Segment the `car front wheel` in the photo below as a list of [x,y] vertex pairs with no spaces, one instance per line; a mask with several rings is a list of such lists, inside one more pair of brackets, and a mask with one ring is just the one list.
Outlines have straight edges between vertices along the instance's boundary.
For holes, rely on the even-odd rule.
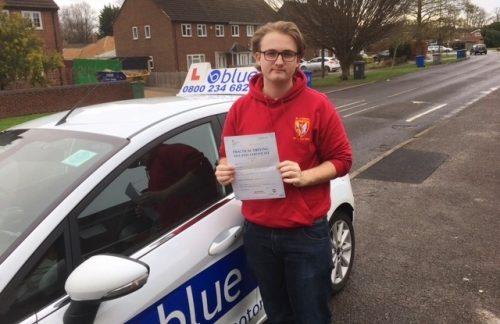
[[329,221],[330,231],[330,237],[332,246],[333,264],[334,267],[331,274],[332,289],[334,294],[340,292],[346,284],[352,269],[354,260],[355,245],[354,228],[353,230],[352,220],[349,214],[342,210],[337,210],[332,216]]

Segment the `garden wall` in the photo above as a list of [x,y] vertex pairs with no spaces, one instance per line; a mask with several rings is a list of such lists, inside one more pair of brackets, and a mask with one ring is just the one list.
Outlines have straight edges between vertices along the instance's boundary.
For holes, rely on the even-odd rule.
[[56,112],[70,109],[77,104],[80,107],[95,104],[130,99],[134,98],[131,83],[123,80],[116,82],[109,82],[90,85],[79,85],[57,86],[42,88],[37,88],[18,90],[0,91],[0,118],[12,117],[38,113]]

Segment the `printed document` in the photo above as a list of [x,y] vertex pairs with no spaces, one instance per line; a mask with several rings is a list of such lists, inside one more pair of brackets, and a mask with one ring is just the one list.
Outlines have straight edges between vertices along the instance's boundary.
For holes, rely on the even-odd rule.
[[236,171],[234,182],[232,184],[236,198],[242,200],[268,199],[285,198],[285,192],[283,183],[280,172],[277,168],[279,161],[275,133],[265,133],[261,134],[225,137],[224,140],[228,163],[234,166]]

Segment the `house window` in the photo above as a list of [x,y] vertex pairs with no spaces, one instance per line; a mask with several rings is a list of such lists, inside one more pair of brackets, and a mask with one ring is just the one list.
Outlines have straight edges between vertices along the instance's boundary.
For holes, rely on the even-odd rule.
[[233,37],[238,37],[239,35],[239,25],[231,25],[231,32]]
[[188,55],[187,56],[187,67],[189,70],[190,65],[194,63],[198,63],[205,62],[205,54],[190,54]]
[[255,30],[253,25],[247,25],[246,28],[246,33],[248,37],[252,37],[254,34]]
[[181,24],[182,33],[182,37],[192,37],[192,29],[191,24]]
[[224,25],[215,25],[215,33],[216,37],[224,37]]
[[41,14],[41,12],[37,11],[22,11],[22,16],[25,18],[30,20],[31,24],[35,29],[39,30],[43,29]]
[[134,26],[132,28],[132,34],[133,40],[137,40],[139,38],[138,27]]
[[207,37],[207,28],[205,24],[198,24],[197,27],[197,33],[198,37]]
[[149,60],[147,62],[148,66],[148,70],[150,71],[154,69],[154,61],[153,56],[150,56]]
[[146,39],[150,39],[151,37],[151,29],[150,25],[145,25],[144,28],[145,37]]

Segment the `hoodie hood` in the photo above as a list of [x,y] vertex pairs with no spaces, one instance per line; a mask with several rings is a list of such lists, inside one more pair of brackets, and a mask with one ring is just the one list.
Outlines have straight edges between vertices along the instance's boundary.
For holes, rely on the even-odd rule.
[[297,70],[293,77],[293,85],[291,89],[282,97],[275,100],[266,96],[263,92],[263,88],[264,78],[262,73],[258,73],[251,78],[249,83],[250,85],[250,90],[249,92],[250,96],[256,100],[264,102],[268,105],[272,105],[275,103],[284,103],[290,101],[296,97],[306,88],[307,84],[307,78],[301,70]]

